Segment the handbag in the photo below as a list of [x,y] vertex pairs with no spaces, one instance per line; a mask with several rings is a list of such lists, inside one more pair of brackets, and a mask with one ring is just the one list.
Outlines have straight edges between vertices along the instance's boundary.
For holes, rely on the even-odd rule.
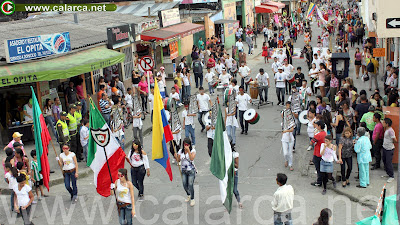
[[364,82],[368,81],[370,79],[368,74],[366,73],[367,74],[363,74],[361,78]]

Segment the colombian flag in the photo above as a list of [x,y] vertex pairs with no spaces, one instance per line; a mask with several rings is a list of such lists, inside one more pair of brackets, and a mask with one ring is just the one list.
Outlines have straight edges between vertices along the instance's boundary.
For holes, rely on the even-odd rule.
[[307,18],[311,17],[311,16],[315,10],[316,9],[316,5],[314,3],[310,3],[309,8],[307,12],[306,17]]
[[173,177],[169,159],[169,155],[166,143],[173,139],[172,133],[167,119],[164,107],[159,89],[157,82],[155,82],[154,92],[153,125],[152,129],[153,133],[152,140],[152,160],[154,160],[161,164],[166,170],[168,174],[171,181],[172,181]]

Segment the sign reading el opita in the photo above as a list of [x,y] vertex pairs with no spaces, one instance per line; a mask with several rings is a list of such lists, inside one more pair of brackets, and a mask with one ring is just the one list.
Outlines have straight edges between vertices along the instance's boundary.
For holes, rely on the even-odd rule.
[[65,53],[71,51],[71,45],[70,41],[69,32],[63,32],[65,33],[60,33],[23,38],[8,40],[3,41],[5,42],[6,59],[8,63],[12,63],[34,59],[45,57],[55,54],[60,54]]

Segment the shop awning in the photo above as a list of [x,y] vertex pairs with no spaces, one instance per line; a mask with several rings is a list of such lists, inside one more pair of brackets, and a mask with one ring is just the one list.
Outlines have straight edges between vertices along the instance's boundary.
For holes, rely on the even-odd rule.
[[42,81],[48,81],[68,78],[92,71],[110,66],[124,61],[125,55],[122,53],[102,47],[98,47],[87,50],[81,51],[56,58],[55,58],[27,63],[14,64],[10,65],[8,64],[0,67],[0,87]]
[[178,24],[167,27],[152,31],[146,32],[141,34],[141,40],[146,41],[154,40],[154,39],[158,41],[170,39],[178,36],[183,37],[196,33],[200,31],[204,30],[204,25],[195,24],[191,23],[182,23]]
[[284,3],[278,2],[269,1],[269,2],[262,3],[262,5],[264,5],[275,6],[279,8],[277,9],[281,9],[285,7],[286,5]]
[[221,20],[217,20],[213,23],[215,24],[219,24],[234,23],[239,21],[237,20],[233,20],[223,19],[219,19]]
[[273,6],[261,5],[255,7],[255,12],[258,13],[273,13],[279,10],[278,9],[278,8]]

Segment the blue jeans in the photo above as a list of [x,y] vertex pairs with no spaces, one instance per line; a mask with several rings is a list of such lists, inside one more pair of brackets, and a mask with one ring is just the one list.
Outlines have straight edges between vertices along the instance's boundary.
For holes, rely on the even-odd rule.
[[198,114],[198,120],[200,124],[202,127],[202,129],[205,129],[205,126],[202,119],[203,115],[204,115],[209,111],[199,111]]
[[[75,174],[77,172],[73,171],[75,172],[65,173],[64,174],[64,180],[65,186],[68,191],[71,195],[72,196],[77,196],[77,190]],[[72,189],[71,186],[71,181],[72,183]]]
[[234,180],[234,185],[233,192],[238,202],[239,204],[240,202],[240,196],[239,192],[237,188],[238,182],[238,171],[235,171]]
[[124,142],[125,138],[123,134],[120,141],[120,139],[116,137],[117,140],[123,151],[124,149]]
[[56,132],[55,127],[56,122],[54,117],[52,116],[46,116],[45,119],[46,125],[50,126],[50,128],[53,134],[57,139],[58,142],[58,136]]
[[195,129],[191,126],[193,125],[185,125],[185,137],[189,137],[190,134],[191,137],[192,145],[195,145]]
[[274,212],[274,225],[292,225],[292,222],[291,213],[284,213]]
[[83,156],[85,161],[87,161],[88,146],[88,144],[82,147],[83,149]]
[[182,170],[182,181],[184,189],[189,197],[190,194],[192,201],[194,198],[194,188],[193,188],[195,177],[195,172],[192,168],[192,170]]
[[122,225],[126,225],[124,224],[131,225],[132,225],[132,205],[130,204],[128,205],[120,208],[119,219],[119,223]]
[[209,91],[210,94],[213,94],[214,93],[214,89],[212,84],[210,83],[208,83]]
[[183,86],[183,90],[184,88],[183,92],[184,92],[183,100],[184,102],[186,98],[187,100],[191,95],[191,86],[189,85],[187,86]]
[[87,112],[87,107],[86,100],[84,99],[80,99],[80,101],[82,104],[82,110],[81,108],[82,117],[86,117],[85,116]]
[[278,103],[282,103],[285,104],[285,88],[276,88],[276,94],[278,99]]
[[236,144],[236,134],[235,136],[236,127],[234,126],[228,126],[226,127],[227,133],[227,134],[229,138],[232,142],[232,144]]
[[[260,100],[263,101],[267,102],[268,98],[268,86],[260,86],[259,88],[259,92]],[[263,95],[263,91],[264,93],[264,98]]]

